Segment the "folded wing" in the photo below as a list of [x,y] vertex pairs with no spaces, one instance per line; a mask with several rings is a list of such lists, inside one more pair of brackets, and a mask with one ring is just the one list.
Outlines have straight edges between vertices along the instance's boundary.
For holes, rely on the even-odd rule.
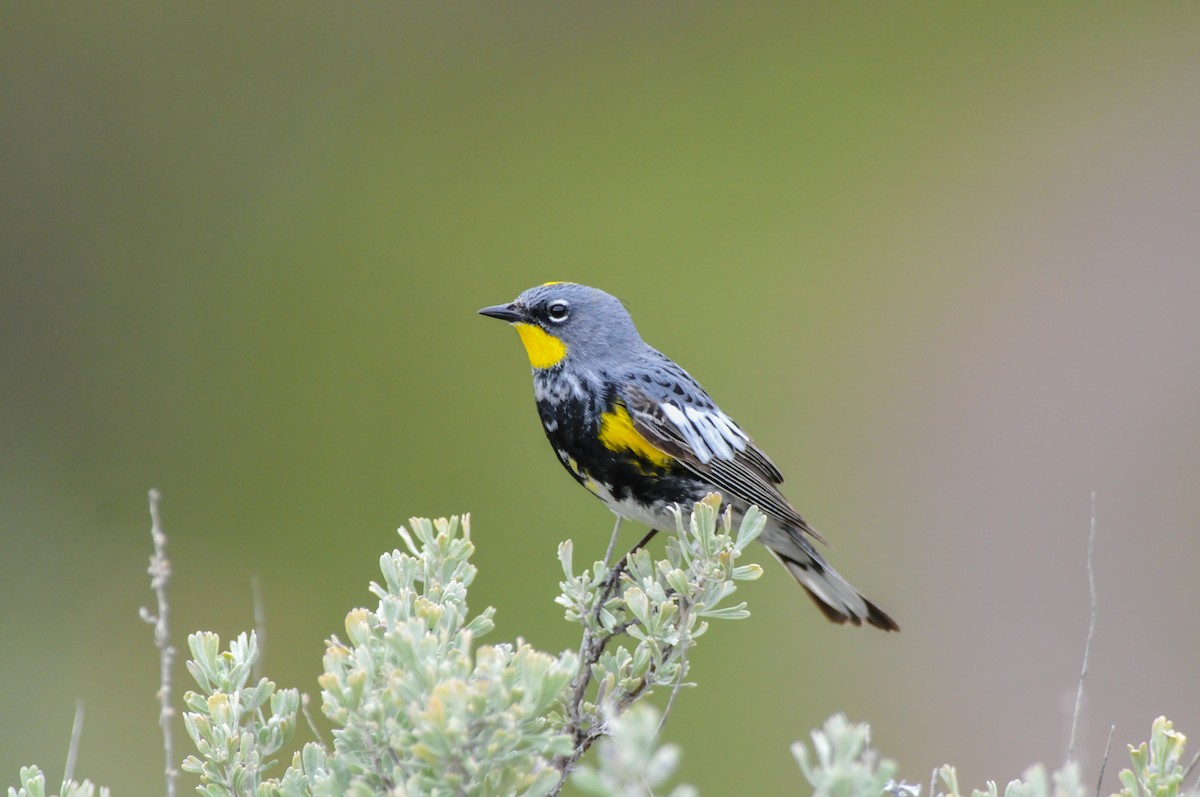
[[771,516],[824,542],[820,535],[812,529],[775,487],[783,481],[782,475],[774,464],[733,420],[713,404],[706,408],[668,395],[654,397],[637,385],[629,384],[620,391],[635,429],[652,444],[678,460],[683,467],[712,484],[724,497],[755,505]]

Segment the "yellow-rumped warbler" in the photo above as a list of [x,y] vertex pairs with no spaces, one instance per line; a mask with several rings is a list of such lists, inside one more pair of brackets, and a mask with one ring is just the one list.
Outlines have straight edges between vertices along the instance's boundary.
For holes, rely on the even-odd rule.
[[824,541],[777,490],[784,478],[773,463],[685,370],[642,340],[623,304],[605,292],[579,284],[552,282],[526,290],[511,303],[481,309],[481,314],[510,322],[517,329],[532,365],[535,401],[548,438],[564,468],[619,516],[659,529],[674,528],[671,506],[687,507],[710,492],[719,492],[738,516],[754,503],[769,517],[760,539],[809,594],[828,619],[836,623],[869,624],[885,630],[898,630],[898,625],[826,563],[808,538]]

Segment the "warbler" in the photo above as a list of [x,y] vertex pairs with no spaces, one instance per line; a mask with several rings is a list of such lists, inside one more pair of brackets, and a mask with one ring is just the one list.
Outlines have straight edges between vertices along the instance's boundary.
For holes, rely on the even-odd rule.
[[682,367],[643,341],[622,302],[601,290],[576,283],[551,282],[526,290],[508,304],[482,308],[480,314],[509,322],[518,332],[532,367],[535,400],[541,422],[558,459],[577,481],[602,500],[617,515],[659,530],[674,528],[673,506],[687,507],[711,492],[719,492],[738,518],[752,503],[769,518],[759,539],[802,586],[828,619],[836,623],[869,624],[885,630],[899,630],[894,620],[846,581],[815,549],[813,541],[824,542],[778,490],[783,478],[775,464]]

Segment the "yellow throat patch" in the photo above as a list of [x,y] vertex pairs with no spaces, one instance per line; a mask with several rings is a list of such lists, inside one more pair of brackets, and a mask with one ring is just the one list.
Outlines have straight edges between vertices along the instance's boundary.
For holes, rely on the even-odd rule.
[[560,339],[547,333],[537,325],[517,322],[513,324],[519,334],[531,364],[535,368],[542,369],[554,367],[565,358],[567,351],[565,343]]
[[630,451],[650,469],[666,469],[673,461],[672,457],[654,446],[636,430],[625,406],[618,402],[612,411],[603,413],[600,419],[599,441],[608,449],[615,452]]

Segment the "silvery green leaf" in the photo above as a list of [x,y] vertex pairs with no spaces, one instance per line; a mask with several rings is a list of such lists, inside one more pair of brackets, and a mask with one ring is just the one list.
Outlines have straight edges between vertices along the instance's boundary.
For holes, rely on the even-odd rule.
[[242,711],[249,712],[255,711],[265,704],[271,697],[274,691],[275,685],[263,677],[256,686],[250,689],[244,691],[241,699]]
[[715,619],[735,620],[742,619],[750,616],[750,612],[745,608],[747,603],[743,602],[735,606],[708,610],[696,613],[700,616]]
[[573,542],[569,539],[560,543],[558,547],[558,558],[563,570],[565,578],[569,581],[574,579],[573,568]]
[[649,616],[649,600],[645,593],[638,587],[629,587],[624,594],[625,603],[636,618],[644,624],[648,622]]
[[670,568],[666,573],[664,578],[667,584],[675,593],[685,595],[689,593],[690,589],[690,585],[683,570],[676,568]]
[[761,577],[763,573],[762,567],[754,563],[746,565],[738,566],[733,569],[732,578],[738,581],[744,581],[755,580]]
[[618,621],[613,613],[606,608],[600,608],[599,615],[600,625],[604,630],[609,631],[616,627]]
[[744,550],[747,545],[758,537],[764,530],[767,518],[760,511],[757,506],[752,505],[743,516],[736,535],[735,548],[739,551]]

